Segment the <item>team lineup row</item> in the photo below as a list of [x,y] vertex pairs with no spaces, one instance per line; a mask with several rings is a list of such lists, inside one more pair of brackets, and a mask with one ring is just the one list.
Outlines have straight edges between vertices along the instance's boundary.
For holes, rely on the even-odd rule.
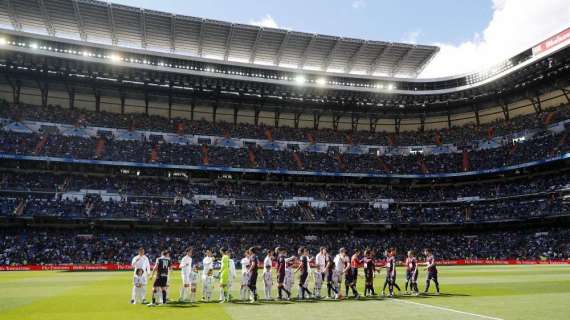
[[[314,257],[309,257],[310,251],[305,247],[298,248],[297,256],[290,256],[286,248],[278,247],[273,250],[266,250],[266,255],[262,263],[258,256],[258,247],[251,247],[245,251],[244,257],[240,261],[241,267],[240,301],[258,302],[257,282],[259,269],[263,269],[264,298],[268,301],[273,300],[272,291],[275,282],[279,300],[291,300],[295,273],[299,273],[297,300],[325,298],[339,300],[349,296],[349,290],[356,300],[361,296],[357,289],[359,270],[362,266],[365,281],[364,296],[375,296],[374,279],[382,269],[386,269],[385,281],[382,290],[383,297],[388,287],[390,297],[394,296],[396,288],[401,295],[401,289],[396,281],[396,248],[389,248],[384,253],[386,258],[378,269],[374,250],[369,248],[364,250],[354,249],[351,257],[346,248],[341,248],[334,258],[328,252],[327,248],[322,247]],[[201,278],[202,284],[202,301],[212,301],[212,293],[215,281],[219,280],[219,303],[232,301],[231,290],[237,274],[235,261],[231,257],[231,251],[221,247],[219,261],[209,249],[201,263],[203,267],[201,276],[199,274],[198,264],[192,261],[193,248],[189,247],[186,251],[178,266],[181,272],[182,285],[179,298],[180,302],[195,302],[198,283]],[[141,303],[146,304],[146,287],[148,280],[153,281],[152,300],[149,306],[161,305],[168,302],[169,277],[173,268],[169,250],[163,250],[156,260],[152,269],[144,248],[139,248],[138,255],[133,258],[131,264],[135,271],[131,299],[132,304]],[[409,250],[405,261],[406,273],[405,293],[419,295],[418,278],[420,264],[414,251]],[[428,293],[432,280],[435,284],[436,294],[440,292],[437,269],[434,257],[430,250],[425,249],[425,271],[427,271],[426,284],[424,293]],[[214,276],[214,263],[219,263],[219,272]],[[310,278],[314,279],[314,290],[309,289]],[[275,268],[276,278],[274,283],[272,269]],[[344,296],[341,289],[343,282],[345,290]],[[326,284],[326,294],[321,291]]]

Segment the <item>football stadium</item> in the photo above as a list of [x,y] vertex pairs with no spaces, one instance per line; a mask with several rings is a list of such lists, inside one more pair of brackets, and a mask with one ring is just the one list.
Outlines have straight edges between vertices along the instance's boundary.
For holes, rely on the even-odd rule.
[[[492,65],[470,72],[425,78],[425,71],[446,46],[306,32],[289,28],[233,22],[182,14],[165,4],[157,10],[98,0],[5,0],[0,3],[0,313],[0,319],[158,319],[187,317],[193,319],[497,319],[568,319],[570,310],[570,79],[570,27],[564,25]],[[362,9],[368,2],[354,1],[351,8]]]

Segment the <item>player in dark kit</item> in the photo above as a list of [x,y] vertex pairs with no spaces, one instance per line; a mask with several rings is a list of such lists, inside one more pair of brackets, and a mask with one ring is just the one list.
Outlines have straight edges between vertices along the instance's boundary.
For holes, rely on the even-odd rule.
[[[396,251],[393,247],[387,251],[387,259],[385,267],[387,272],[385,285],[384,288],[387,284],[389,289],[390,297],[394,297],[394,287],[397,288],[399,293],[401,293],[401,289],[396,282]],[[384,289],[383,290],[383,296],[384,294]]]
[[358,299],[360,296],[356,288],[358,273],[358,268],[361,262],[359,255],[360,255],[360,249],[355,249],[354,253],[351,258],[350,263],[350,267],[347,271],[345,275],[345,296],[348,297],[349,288],[353,291],[354,298]]
[[373,253],[372,249],[367,248],[369,249],[365,249],[364,254],[363,263],[365,279],[365,285],[364,296],[370,295],[374,296],[376,295],[373,282],[374,280],[374,274],[376,270],[373,257]]
[[[167,292],[169,271],[171,270],[171,265],[170,254],[167,250],[163,250],[160,257],[156,260],[150,279],[152,280],[155,275],[157,276],[154,282],[153,286],[152,303],[149,305],[157,305],[161,304],[166,303],[167,299]],[[159,290],[160,290],[163,295],[159,296]]]
[[413,291],[416,296],[419,291],[417,284],[418,274],[418,267],[415,252],[411,250],[408,253],[406,261],[406,279],[405,290],[408,295],[408,286],[412,292]]
[[[334,277],[335,277],[334,271],[335,269],[335,265],[334,261],[327,252],[326,259],[326,272],[327,290],[328,298],[332,299],[334,297],[338,296],[338,289],[336,286]],[[334,292],[334,295],[331,294]]]
[[307,292],[309,299],[312,295],[311,291],[307,288],[307,281],[309,273],[309,260],[308,255],[309,251],[305,247],[301,247],[298,251],[300,263],[298,267],[295,271],[296,272],[300,271],[299,286],[299,299],[305,299],[305,294]]
[[436,287],[436,294],[439,295],[440,291],[438,279],[438,273],[434,257],[431,251],[431,250],[426,249],[425,248],[424,253],[426,257],[426,266],[425,270],[427,270],[426,288],[425,289],[424,293],[428,293],[430,285],[430,281],[434,280],[433,281]]
[[257,301],[258,297],[256,287],[258,272],[258,268],[259,260],[257,256],[257,250],[254,246],[249,249],[250,255],[249,277],[248,287],[250,290],[252,294],[251,301],[252,303]]
[[283,299],[283,290],[287,295],[288,300],[291,296],[291,292],[286,289],[284,285],[285,278],[286,272],[286,266],[287,262],[286,258],[287,251],[283,248],[279,247],[274,250],[277,256],[277,278],[278,296],[280,300]]

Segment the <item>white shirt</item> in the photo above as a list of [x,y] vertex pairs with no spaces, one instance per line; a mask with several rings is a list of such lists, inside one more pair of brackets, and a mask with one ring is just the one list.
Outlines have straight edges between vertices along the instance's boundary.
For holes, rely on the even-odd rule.
[[272,283],[272,273],[269,271],[264,271],[263,275],[264,283],[267,285],[271,285]]
[[213,258],[211,257],[206,256],[203,260],[203,274],[206,275],[209,273],[207,272],[213,268]]
[[229,259],[229,272],[230,278],[235,278],[236,276],[236,270],[235,263],[233,259]]
[[272,259],[268,256],[266,256],[264,260],[264,270],[268,265],[271,269],[272,265]]
[[325,255],[319,252],[316,256],[315,259],[316,264],[316,268],[318,272],[325,272],[326,264],[326,260]]
[[345,268],[345,264],[347,259],[347,257],[343,257],[339,254],[337,254],[334,259],[335,266],[335,270],[340,273],[342,273],[343,272]]
[[181,259],[180,266],[179,266],[183,275],[187,275],[191,273],[192,267],[192,259],[190,256],[186,255]]
[[199,276],[198,272],[192,271],[191,272],[189,276],[190,280],[190,282],[193,286],[197,285],[199,277]]
[[144,274],[140,276],[139,276],[135,274],[133,279],[133,283],[135,286],[140,285],[140,287],[142,287],[146,286],[147,282],[147,280]]
[[244,274],[248,272],[248,270],[250,262],[249,258],[245,257],[243,258],[242,258],[240,262],[242,267],[242,274]]
[[131,266],[133,267],[135,274],[137,269],[142,269],[144,273],[143,275],[145,276],[149,274],[150,274],[151,270],[150,269],[150,262],[147,256],[145,255],[142,256],[138,255],[132,259]]
[[211,290],[213,285],[214,279],[212,276],[208,276],[204,279],[204,283],[203,284],[205,289],[210,290]]

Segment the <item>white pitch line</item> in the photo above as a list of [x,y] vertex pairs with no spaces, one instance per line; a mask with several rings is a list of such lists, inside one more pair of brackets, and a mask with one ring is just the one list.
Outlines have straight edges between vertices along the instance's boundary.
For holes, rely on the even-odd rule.
[[451,312],[468,315],[481,318],[495,320],[504,320],[504,319],[496,317],[494,317],[478,314],[462,311],[444,307],[437,306],[426,304],[415,302],[397,299],[393,299],[389,301],[399,303],[403,303],[416,305],[425,307],[435,309]]

